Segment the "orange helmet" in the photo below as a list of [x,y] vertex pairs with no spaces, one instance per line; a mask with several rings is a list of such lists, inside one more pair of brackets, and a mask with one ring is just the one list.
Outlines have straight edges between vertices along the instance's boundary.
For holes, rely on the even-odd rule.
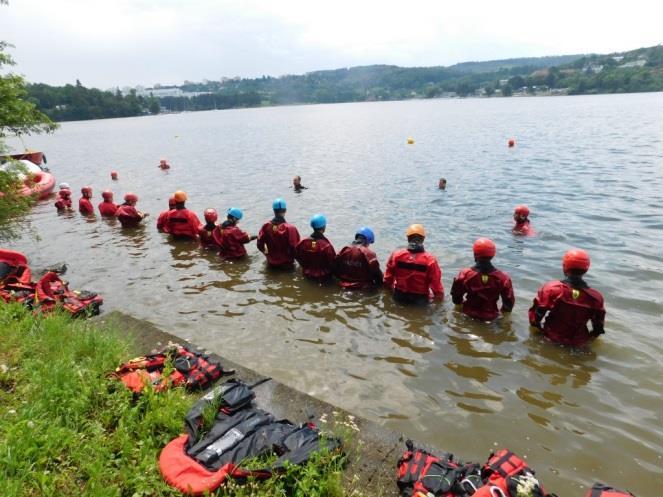
[[527,217],[529,216],[530,212],[530,211],[527,205],[522,204],[517,206],[516,205],[514,212],[514,216]]
[[562,261],[564,274],[572,270],[577,270],[583,274],[587,272],[590,266],[590,258],[587,252],[581,249],[571,249],[565,253]]
[[185,202],[188,198],[186,192],[179,190],[173,194],[173,197],[177,203]]
[[406,235],[409,239],[409,237],[414,235],[418,235],[424,238],[425,238],[426,235],[424,227],[422,224],[412,224],[407,228],[406,233]]
[[473,253],[476,258],[491,258],[495,256],[496,252],[496,248],[495,243],[491,240],[487,238],[479,238],[474,242],[473,247]]
[[204,217],[207,222],[209,222],[213,223],[217,221],[218,217],[217,211],[213,208],[209,208],[204,211]]
[[135,203],[138,201],[138,197],[135,193],[131,192],[125,194],[124,199],[127,202],[131,202]]
[[102,192],[102,198],[105,200],[109,201],[113,199],[113,192],[109,190],[106,190]]

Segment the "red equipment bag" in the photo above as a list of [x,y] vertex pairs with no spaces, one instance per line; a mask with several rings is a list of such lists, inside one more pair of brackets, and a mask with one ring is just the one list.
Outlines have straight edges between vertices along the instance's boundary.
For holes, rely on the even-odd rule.
[[[488,460],[481,470],[481,476],[485,486],[476,493],[475,497],[491,496],[496,495],[503,495],[507,497],[515,497],[517,494],[517,487],[528,477],[534,478],[535,471],[528,466],[523,460],[512,452],[506,449],[503,449],[495,454],[491,454]],[[535,484],[530,492],[533,497],[553,497],[555,494],[548,494],[538,482],[534,479]]]
[[619,490],[612,487],[607,486],[601,483],[595,483],[591,489],[588,492],[586,497],[636,497],[632,493],[625,491]]
[[415,449],[412,440],[406,442],[407,449],[403,454],[398,463],[398,475],[397,484],[403,497],[421,496],[450,497],[464,497],[473,493],[481,484],[479,473],[480,464],[456,462],[452,454],[445,453],[440,457],[431,454],[421,449]]

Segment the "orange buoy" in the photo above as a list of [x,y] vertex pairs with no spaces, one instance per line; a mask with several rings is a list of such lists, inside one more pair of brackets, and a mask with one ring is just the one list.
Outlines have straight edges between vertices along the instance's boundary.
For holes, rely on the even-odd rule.
[[512,138],[508,140],[508,147],[511,148],[515,146],[515,139]]
[[118,173],[115,171],[111,171],[111,179],[113,180],[117,180],[118,178]]

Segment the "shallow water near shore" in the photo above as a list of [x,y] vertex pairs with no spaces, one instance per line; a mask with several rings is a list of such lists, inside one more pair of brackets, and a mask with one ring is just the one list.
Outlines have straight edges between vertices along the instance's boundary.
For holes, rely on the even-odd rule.
[[[28,146],[44,150],[57,181],[68,181],[76,192],[87,183],[95,188],[95,205],[103,189],[112,188],[118,200],[127,190],[139,193],[139,208],[153,214],[146,226],[124,231],[117,222],[71,214],[57,215],[51,201],[39,204],[30,215],[38,240],[28,235],[10,245],[25,252],[34,268],[66,260],[72,287],[99,291],[105,298],[104,310],[120,309],[294,387],[468,459],[484,460],[492,449],[505,446],[525,456],[549,490],[564,496],[583,496],[594,480],[629,489],[640,497],[659,495],[663,479],[662,366],[660,331],[663,326],[663,93],[653,94],[544,98],[441,100],[304,106],[207,112],[63,124],[54,136],[31,137]],[[350,242],[357,227],[367,224],[376,231],[375,249],[383,266],[390,252],[404,244],[404,229],[412,222],[423,222],[428,232],[426,248],[439,257],[446,291],[459,268],[471,264],[471,243],[479,236],[490,236],[498,245],[495,265],[512,274],[517,300],[513,315],[490,325],[457,314],[449,300],[424,309],[399,306],[385,292],[353,293],[304,281],[300,272],[270,272],[252,243],[246,261],[228,263],[186,241],[173,242],[155,230],[154,221],[175,189],[187,190],[192,210],[216,207],[220,213],[235,205],[245,210],[241,226],[252,234],[270,217],[271,199],[282,195],[288,202],[288,218],[306,236],[309,216],[321,211],[328,217],[328,236],[337,249]],[[604,293],[608,313],[605,334],[589,350],[571,351],[545,342],[528,330],[526,312],[540,283],[561,277],[561,255],[573,245],[587,249],[593,258],[587,282]],[[517,238],[509,232],[511,211],[517,203],[529,204],[537,237]],[[288,186],[296,173],[309,188],[298,195]],[[164,173],[157,166],[160,158],[167,157],[173,168]],[[441,175],[449,180],[446,192],[436,189]],[[120,181],[110,181],[110,170],[118,170]],[[509,137],[516,137],[516,148],[507,148]]]

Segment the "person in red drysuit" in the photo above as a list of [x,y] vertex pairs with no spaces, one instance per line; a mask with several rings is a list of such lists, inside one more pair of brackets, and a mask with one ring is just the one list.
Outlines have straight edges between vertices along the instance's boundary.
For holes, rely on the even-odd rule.
[[237,225],[243,216],[243,212],[239,208],[233,207],[227,211],[227,220],[215,228],[212,235],[214,241],[219,248],[219,254],[222,259],[237,259],[245,257],[247,253],[244,245],[257,238],[256,236],[251,236],[247,233],[241,230]]
[[332,245],[324,235],[326,227],[326,219],[324,215],[320,214],[315,214],[310,221],[310,225],[314,232],[308,237],[300,241],[296,247],[295,256],[297,261],[301,266],[305,277],[316,280],[325,280],[330,278],[333,272],[336,255],[335,251]]
[[157,219],[156,227],[159,232],[166,232],[166,223],[168,215],[175,207],[176,201],[174,197],[170,197],[168,201],[168,210],[162,211],[159,215]]
[[102,191],[102,202],[98,203],[98,208],[101,216],[106,217],[115,217],[118,207],[113,201],[113,192],[109,190]]
[[369,247],[375,240],[373,231],[368,227],[360,227],[355,234],[355,239],[352,244],[343,248],[338,254],[335,261],[335,274],[339,279],[340,286],[347,289],[365,289],[382,286],[383,280],[383,275],[375,253]]
[[257,248],[266,256],[267,262],[271,267],[291,267],[295,259],[295,249],[300,240],[300,236],[296,227],[286,222],[285,218],[286,208],[286,202],[283,198],[278,198],[273,201],[274,218],[263,225],[259,232],[257,240]]
[[394,298],[401,303],[416,303],[421,304],[429,302],[432,294],[433,299],[442,300],[444,296],[444,289],[442,283],[442,272],[434,255],[426,252],[424,247],[425,233],[424,227],[420,224],[414,224],[409,226],[406,232],[408,247],[394,251],[388,260],[384,277],[384,286],[393,290]]
[[79,212],[84,215],[89,215],[94,214],[94,209],[92,204],[90,200],[92,197],[92,189],[90,186],[86,186],[81,189],[82,196],[79,200]]
[[139,197],[134,193],[130,192],[125,195],[124,198],[125,202],[119,206],[116,212],[116,215],[123,227],[133,227],[138,225],[143,219],[150,214],[139,212],[135,207]]
[[501,296],[502,302],[501,313],[510,313],[515,303],[515,299],[511,279],[508,274],[497,269],[492,265],[491,261],[496,252],[495,244],[488,238],[479,238],[474,242],[473,251],[476,264],[472,267],[462,269],[454,280],[451,291],[453,303],[457,305],[462,305],[462,312],[471,317],[485,321],[491,321],[497,318],[499,314],[497,303]]
[[218,243],[214,240],[213,233],[218,226],[216,222],[218,218],[218,214],[216,210],[212,208],[209,208],[204,211],[204,216],[206,223],[201,230],[199,235],[200,237],[201,247],[209,249],[218,249],[219,247]]
[[56,197],[55,208],[60,212],[67,210],[71,210],[72,206],[71,191],[69,185],[66,183],[61,183],[59,186],[59,191]]
[[[566,277],[564,280],[552,281],[545,284],[539,289],[531,307],[529,311],[529,320],[531,325],[543,331],[544,336],[552,341],[563,345],[582,346],[604,333],[605,310],[603,297],[600,292],[589,287],[582,277],[590,267],[590,257],[583,249],[573,249],[566,252],[563,258],[563,271]],[[588,320],[592,322],[592,331],[587,326]]]
[[514,219],[514,225],[512,229],[513,234],[527,236],[534,236],[535,234],[534,230],[528,217],[530,213],[530,211],[527,205],[519,205],[515,208],[513,217]]
[[170,169],[170,166],[166,159],[161,159],[158,167],[163,170]]
[[196,214],[192,211],[186,208],[185,203],[188,198],[184,191],[176,191],[173,195],[176,202],[175,208],[168,213],[164,229],[168,233],[177,237],[189,238],[194,239],[198,239],[203,226]]

